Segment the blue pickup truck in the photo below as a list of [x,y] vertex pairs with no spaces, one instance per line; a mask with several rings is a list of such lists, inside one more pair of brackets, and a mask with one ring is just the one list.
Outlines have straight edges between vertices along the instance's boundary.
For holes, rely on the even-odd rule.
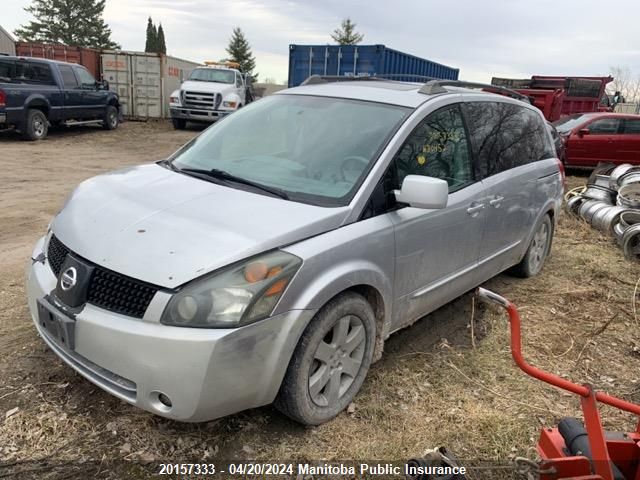
[[120,117],[120,105],[118,95],[109,90],[107,82],[98,82],[86,68],[81,65],[29,57],[0,56],[0,131],[15,129],[27,140],[40,140],[46,137],[50,125],[60,125],[99,124],[110,131],[118,127]]

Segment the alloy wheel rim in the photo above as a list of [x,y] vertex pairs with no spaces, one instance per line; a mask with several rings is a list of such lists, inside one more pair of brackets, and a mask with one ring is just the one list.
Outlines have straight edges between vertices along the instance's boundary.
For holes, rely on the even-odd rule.
[[109,121],[110,119],[110,124],[112,127],[116,125],[117,119],[116,115],[113,113],[111,113],[110,116]]
[[548,227],[546,223],[543,223],[535,234],[533,240],[531,248],[531,253],[529,261],[530,270],[535,273],[539,271],[544,261],[547,248],[548,238]]
[[44,123],[40,120],[35,120],[33,124],[33,126],[34,134],[39,137],[43,135],[44,131]]
[[360,370],[364,356],[366,341],[366,333],[362,321],[354,315],[346,315],[337,321],[327,332],[314,353],[313,359],[309,374],[308,387],[312,401],[318,406],[325,407],[336,404],[347,392],[355,380]]

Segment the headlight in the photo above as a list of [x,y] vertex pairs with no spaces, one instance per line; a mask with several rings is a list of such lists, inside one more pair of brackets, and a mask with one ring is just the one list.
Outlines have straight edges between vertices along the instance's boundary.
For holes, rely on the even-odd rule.
[[187,285],[172,297],[162,314],[161,323],[176,326],[208,328],[232,328],[251,323],[269,316],[285,290],[289,282],[302,263],[301,259],[291,254],[276,251],[249,260]]
[[223,101],[222,103],[223,107],[230,108],[236,108],[238,104],[237,102]]

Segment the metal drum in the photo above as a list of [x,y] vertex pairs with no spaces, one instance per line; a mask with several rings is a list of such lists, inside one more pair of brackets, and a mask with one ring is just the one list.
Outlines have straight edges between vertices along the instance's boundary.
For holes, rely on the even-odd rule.
[[566,205],[566,209],[569,213],[574,215],[578,215],[578,211],[581,205],[585,200],[584,198],[579,195],[577,195],[572,197],[567,201]]
[[627,259],[640,259],[640,224],[635,224],[626,229],[622,237],[622,247],[624,254]]
[[604,233],[611,235],[614,233],[614,225],[618,224],[619,216],[628,209],[618,206],[610,206],[599,210],[593,215],[592,221],[592,225],[597,229]]
[[611,205],[613,202],[613,196],[616,192],[608,188],[595,185],[589,185],[582,195],[588,198],[601,201]]
[[586,184],[589,186],[597,186],[602,187],[607,189],[611,189],[610,188],[609,180],[611,178],[607,175],[600,174],[596,174],[591,181]]
[[598,211],[602,210],[610,206],[609,204],[602,202],[596,202],[595,204],[590,206],[585,212],[583,216],[584,220],[591,224],[595,215]]
[[618,182],[619,178],[625,174],[634,167],[630,164],[621,164],[614,169],[611,173],[609,179],[609,188],[613,190],[618,190]]
[[640,223],[640,211],[626,210],[621,214],[619,218],[619,222],[622,226],[623,230],[634,224]]
[[[631,208],[640,208],[640,183],[631,183],[629,184],[625,184],[620,187],[618,192],[617,203],[620,206]],[[639,175],[639,180],[640,178],[640,172]]]
[[616,224],[615,224],[613,229],[617,244],[622,247],[622,241],[625,229],[625,228],[620,222]]
[[636,168],[633,168],[618,179],[618,192],[623,187],[627,185],[640,183],[640,170]]

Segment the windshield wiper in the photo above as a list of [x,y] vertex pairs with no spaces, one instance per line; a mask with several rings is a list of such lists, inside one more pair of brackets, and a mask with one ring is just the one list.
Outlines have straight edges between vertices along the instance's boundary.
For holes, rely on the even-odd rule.
[[281,198],[287,200],[289,199],[289,195],[282,190],[274,187],[270,187],[232,174],[222,170],[217,169],[205,170],[207,169],[187,168],[179,168],[178,171],[203,175],[216,179],[226,181],[238,183],[253,187]]

